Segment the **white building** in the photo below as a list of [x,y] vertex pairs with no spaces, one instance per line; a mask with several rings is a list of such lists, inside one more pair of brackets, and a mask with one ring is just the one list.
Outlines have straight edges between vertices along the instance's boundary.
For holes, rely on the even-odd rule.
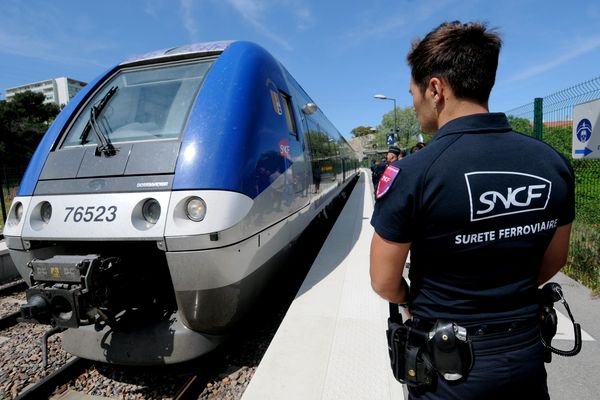
[[75,96],[77,92],[83,88],[87,83],[79,81],[66,77],[59,77],[59,78],[32,83],[16,87],[5,89],[5,99],[9,100],[17,93],[23,92],[27,90],[44,94],[46,98],[45,103],[54,103],[60,106],[65,105]]

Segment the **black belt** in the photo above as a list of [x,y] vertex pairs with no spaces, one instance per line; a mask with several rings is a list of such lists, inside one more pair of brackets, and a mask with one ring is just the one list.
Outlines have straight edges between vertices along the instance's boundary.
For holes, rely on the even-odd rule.
[[508,334],[513,332],[527,329],[536,327],[538,325],[538,321],[534,319],[535,320],[529,320],[515,321],[503,323],[483,324],[478,325],[470,327],[466,327],[468,334],[473,338],[493,334],[501,334],[503,333]]
[[[541,344],[539,325],[537,319],[497,323],[487,323],[466,327],[468,335],[472,342],[473,350],[475,354],[480,356],[493,354],[497,354],[523,348],[538,342]],[[413,319],[413,326],[420,330],[429,331],[433,325],[431,322],[417,319]]]
[[[469,336],[473,338],[486,335],[495,334],[510,333],[516,330],[520,330],[526,328],[532,328],[538,324],[537,319],[532,319],[528,320],[523,320],[495,323],[483,323],[471,326],[465,326],[460,323],[457,324],[465,327]],[[422,320],[414,317],[411,325],[418,329],[428,331],[433,327],[434,323],[426,320]]]

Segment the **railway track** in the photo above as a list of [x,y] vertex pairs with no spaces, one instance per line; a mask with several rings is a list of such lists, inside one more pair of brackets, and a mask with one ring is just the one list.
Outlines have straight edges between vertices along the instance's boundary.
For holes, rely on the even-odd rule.
[[6,284],[0,285],[0,296],[2,296],[15,292],[19,292],[23,291],[27,288],[27,284],[23,280],[20,279],[15,281]]
[[0,331],[4,330],[17,324],[18,322],[17,318],[21,316],[20,311],[16,311],[11,313],[10,313],[1,317],[0,318]]
[[[16,293],[22,293],[27,287],[26,283],[22,280],[18,280],[4,285],[0,285],[0,300],[3,298],[10,297]],[[20,311],[15,308],[13,312],[9,310],[14,306],[9,306],[8,311],[4,309],[4,312],[0,312],[0,330],[3,330],[15,325],[18,323],[17,319],[20,315]]]
[[75,377],[82,373],[91,366],[92,362],[78,357],[73,357],[65,364],[33,385],[21,392],[14,400],[33,400],[49,398],[58,387],[65,384]]

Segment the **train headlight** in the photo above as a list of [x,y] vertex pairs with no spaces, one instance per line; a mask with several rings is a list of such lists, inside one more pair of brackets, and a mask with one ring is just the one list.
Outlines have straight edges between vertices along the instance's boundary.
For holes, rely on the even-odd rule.
[[160,217],[161,211],[160,203],[155,199],[149,199],[144,202],[142,209],[142,215],[146,221],[152,224],[156,224]]
[[52,207],[50,203],[46,201],[44,202],[43,202],[40,208],[40,216],[43,222],[47,224],[50,220],[52,215]]
[[205,218],[206,212],[206,204],[202,198],[198,197],[192,197],[187,200],[185,209],[187,217],[191,220],[197,222],[201,221]]
[[23,205],[21,202],[17,202],[14,207],[13,210],[13,217],[15,222],[18,223],[19,223],[23,215],[23,209],[24,211]]

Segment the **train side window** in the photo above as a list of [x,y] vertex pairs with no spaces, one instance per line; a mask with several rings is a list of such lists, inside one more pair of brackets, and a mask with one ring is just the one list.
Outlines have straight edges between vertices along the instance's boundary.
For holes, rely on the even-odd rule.
[[290,96],[280,91],[280,95],[283,100],[284,106],[284,112],[288,129],[291,135],[295,136],[296,140],[299,140],[299,137],[297,128],[293,114],[293,110]]

